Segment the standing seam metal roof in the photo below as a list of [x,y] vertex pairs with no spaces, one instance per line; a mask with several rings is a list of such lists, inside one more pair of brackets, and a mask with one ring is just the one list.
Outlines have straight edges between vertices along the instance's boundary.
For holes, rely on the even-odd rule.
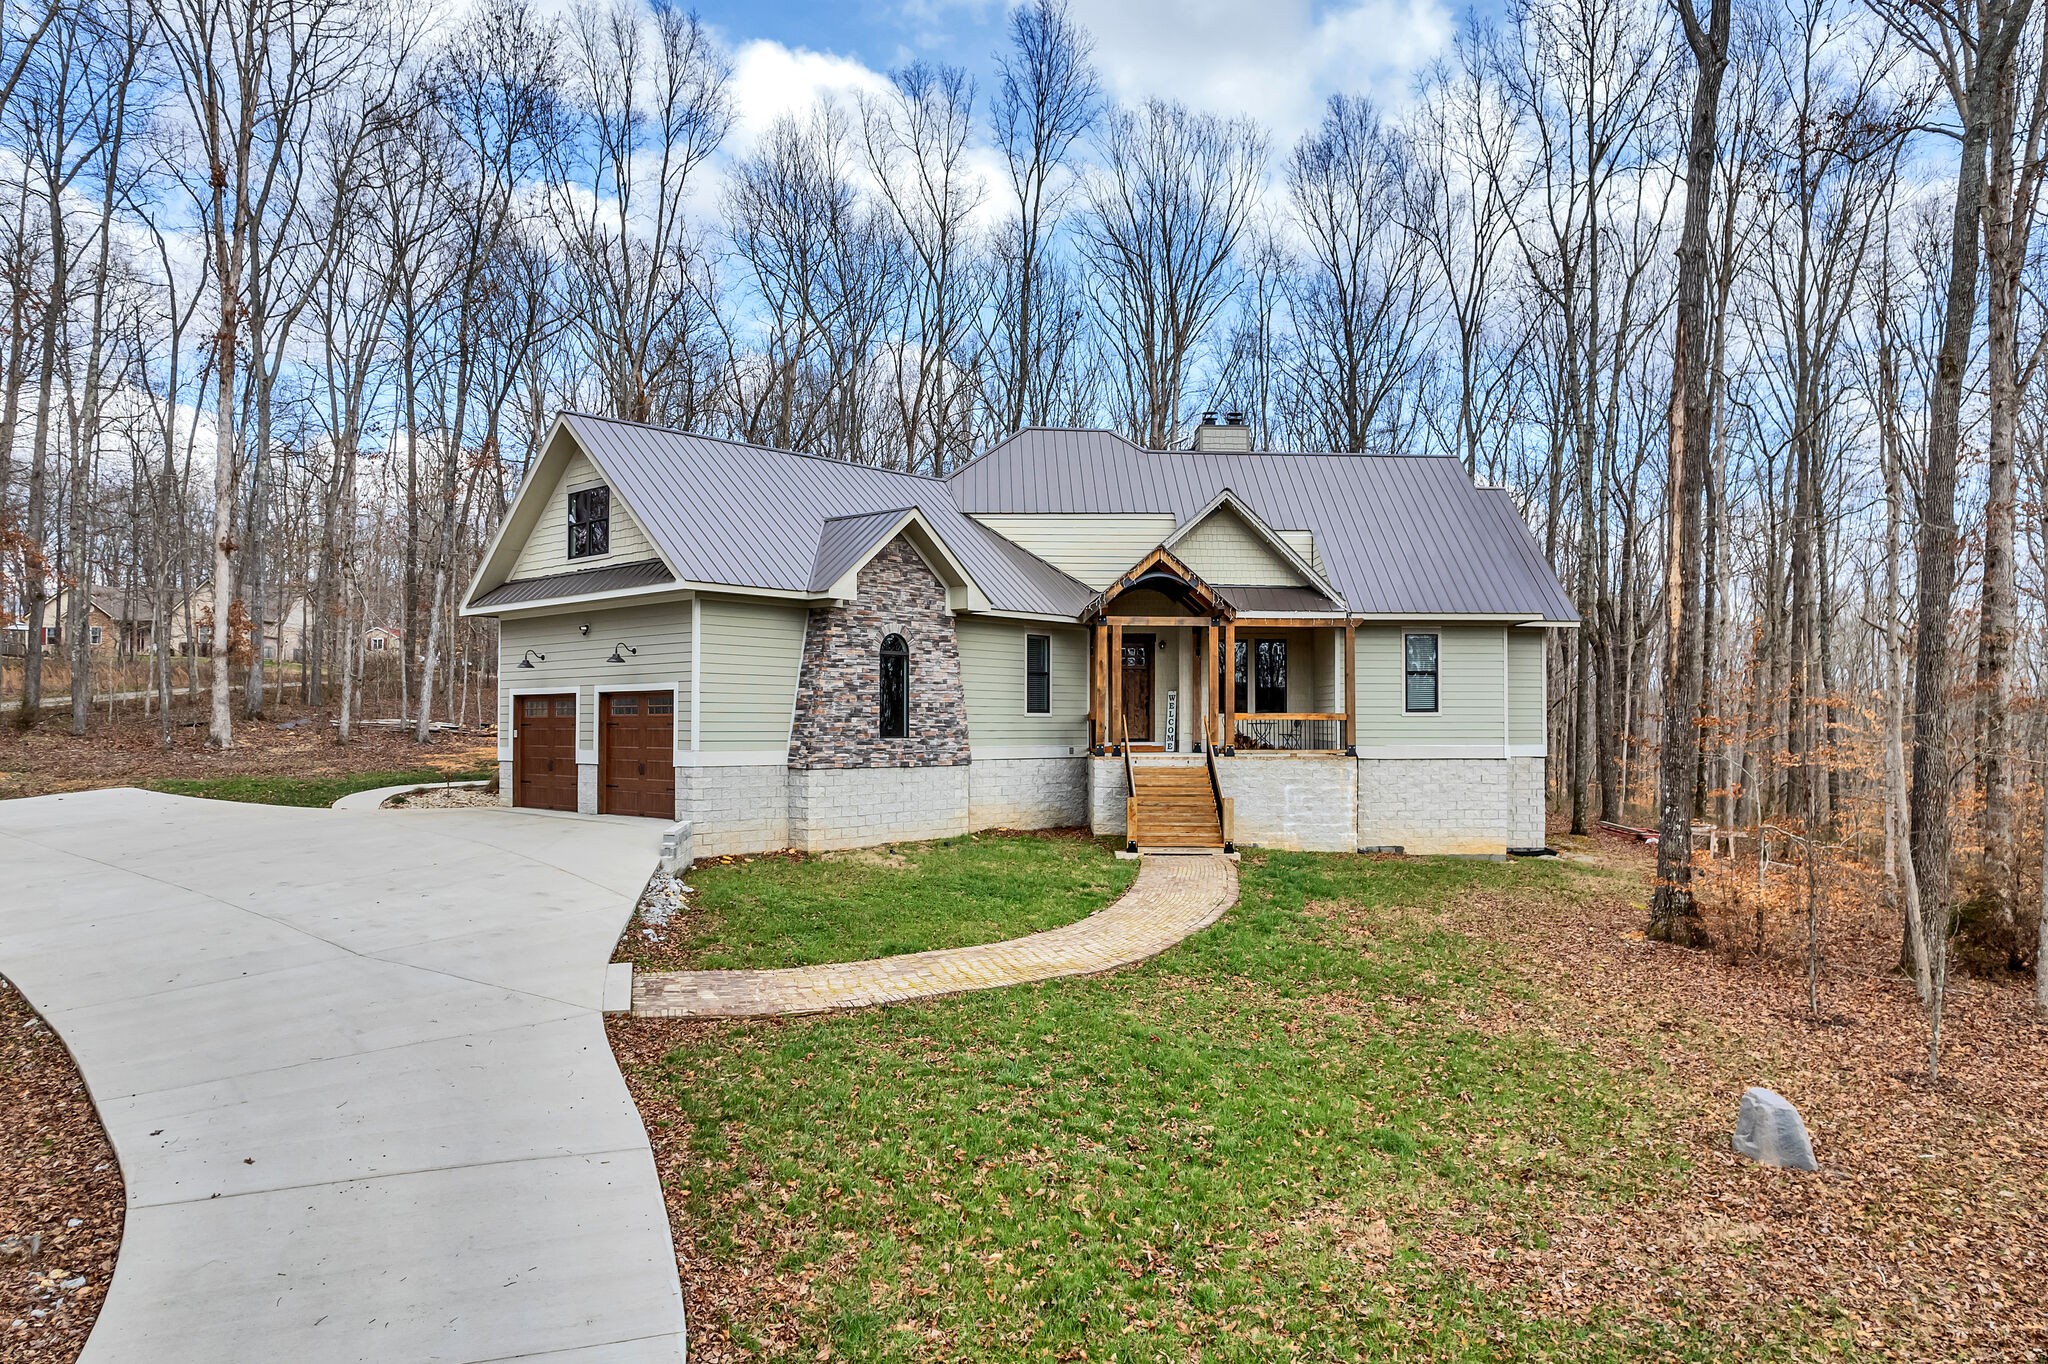
[[1019,433],[943,480],[571,412],[563,424],[619,491],[661,553],[685,581],[809,593],[857,562],[889,522],[914,507],[997,610],[1072,617],[1094,596],[1089,588],[972,519],[975,514],[1170,514],[1182,525],[1226,490],[1275,528],[1313,533],[1327,578],[1356,613],[1417,615],[1519,615],[1567,623],[1578,617],[1506,492],[1474,487],[1455,458],[1146,450],[1110,432],[1033,428]]

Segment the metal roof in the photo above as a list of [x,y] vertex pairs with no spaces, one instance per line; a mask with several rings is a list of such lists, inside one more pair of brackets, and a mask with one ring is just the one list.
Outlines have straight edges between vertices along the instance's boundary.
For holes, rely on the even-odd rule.
[[498,607],[654,585],[674,581],[673,577],[660,560],[645,560],[630,563],[509,581],[478,597],[472,604],[473,609]]
[[[946,479],[938,479],[570,412],[561,423],[612,484],[682,582],[815,594],[876,550],[893,525],[913,508],[995,611],[1077,618],[1094,596],[1088,587],[977,522],[974,514],[1170,514],[1183,528],[1226,492],[1271,527],[1312,532],[1326,579],[1353,613],[1408,616],[1501,615],[1570,623],[1578,617],[1506,491],[1475,487],[1455,458],[1249,452],[1151,451],[1105,431],[1030,429],[1011,437]],[[661,564],[648,563],[507,583],[481,594],[472,609],[670,580]],[[1242,610],[1317,609],[1302,601],[1238,587],[1225,589]],[[664,574],[603,584],[597,574]]]
[[1092,596],[1090,589],[964,515],[941,480],[572,412],[561,419],[588,456],[612,481],[649,537],[686,581],[809,593],[824,548],[825,522],[914,507],[996,610],[1076,617]]
[[1215,591],[1237,612],[1254,616],[1269,613],[1293,613],[1344,614],[1344,608],[1332,602],[1318,590],[1312,588],[1288,586],[1211,584]]
[[1456,458],[1316,453],[1153,451],[1108,432],[1033,428],[1016,434],[947,479],[955,503],[967,513],[1050,514],[1165,513],[1184,523],[1227,490],[1275,528],[1312,532],[1328,578],[1353,612],[1394,615],[1523,615],[1558,622],[1577,621],[1577,614],[1505,490],[1475,487]]

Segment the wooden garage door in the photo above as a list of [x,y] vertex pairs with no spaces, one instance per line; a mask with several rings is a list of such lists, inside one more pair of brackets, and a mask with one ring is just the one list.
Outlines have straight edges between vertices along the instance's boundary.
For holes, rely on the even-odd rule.
[[601,813],[674,818],[673,693],[665,692],[603,693],[600,711],[602,730],[600,753],[602,780]]
[[577,808],[575,741],[576,733],[576,698],[574,694],[516,697],[514,753],[515,785],[514,804],[524,807],[572,811]]

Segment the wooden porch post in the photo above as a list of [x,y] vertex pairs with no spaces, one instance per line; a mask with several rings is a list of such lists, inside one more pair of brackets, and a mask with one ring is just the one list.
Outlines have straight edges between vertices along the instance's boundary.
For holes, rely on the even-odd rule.
[[1236,649],[1235,620],[1225,622],[1222,657],[1219,662],[1219,686],[1223,692],[1220,709],[1223,721],[1222,744],[1227,749],[1234,748],[1235,712],[1235,681]]
[[1094,646],[1090,672],[1090,714],[1094,722],[1094,738],[1097,748],[1106,752],[1109,744],[1107,697],[1109,630],[1106,620],[1097,619],[1092,634]]
[[1343,660],[1346,753],[1351,756],[1357,755],[1356,717],[1356,679],[1355,621],[1347,618],[1343,633]]
[[1211,643],[1211,627],[1205,624],[1194,627],[1192,634],[1192,646],[1195,652],[1195,672],[1197,685],[1194,700],[1196,707],[1195,714],[1199,716],[1200,746],[1206,750],[1210,745],[1210,710],[1208,700],[1210,689],[1213,684],[1209,674],[1213,672],[1213,647]]
[[[1122,727],[1122,674],[1121,659],[1122,621],[1112,620],[1110,624],[1110,648],[1109,673],[1110,693],[1109,722],[1113,728],[1107,732],[1115,736]],[[1127,742],[1129,736],[1125,735],[1117,742]]]

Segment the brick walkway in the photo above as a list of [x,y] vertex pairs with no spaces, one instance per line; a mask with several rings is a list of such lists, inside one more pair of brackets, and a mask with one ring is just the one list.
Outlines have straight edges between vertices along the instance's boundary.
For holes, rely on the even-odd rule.
[[1114,969],[1150,958],[1218,920],[1237,899],[1236,864],[1220,854],[1146,855],[1131,889],[1113,905],[1063,928],[993,944],[904,955],[862,962],[776,970],[722,970],[637,974],[633,986],[633,1013],[645,1016],[727,1018],[804,1014],[909,1001]]

